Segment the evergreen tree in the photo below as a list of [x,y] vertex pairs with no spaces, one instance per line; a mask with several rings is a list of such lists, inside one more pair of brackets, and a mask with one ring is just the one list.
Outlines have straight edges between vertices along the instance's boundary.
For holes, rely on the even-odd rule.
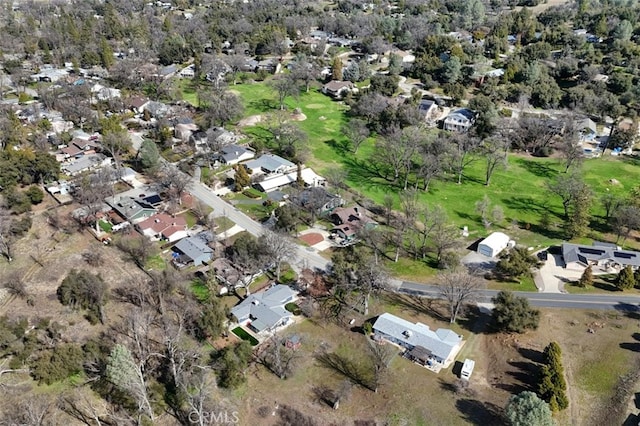
[[634,287],[636,283],[635,281],[634,274],[630,266],[626,266],[625,268],[620,271],[617,277],[615,284],[619,289],[623,290],[630,289]]
[[578,282],[577,286],[584,288],[588,286],[592,286],[593,284],[593,276],[592,267],[590,264],[584,271],[581,277]]
[[561,358],[561,347],[555,342],[551,342],[545,349],[543,354],[545,364],[541,370],[541,380],[538,388],[538,392],[544,400],[548,402],[552,411],[558,411],[567,408],[569,402],[565,392],[567,387],[564,375],[564,371]]
[[241,165],[234,165],[235,175],[235,190],[238,192],[242,191],[245,187],[249,186],[250,182],[250,177],[245,167]]
[[492,315],[496,326],[500,331],[522,333],[528,329],[537,329],[539,323],[540,315],[539,311],[530,307],[527,299],[523,297],[519,297],[508,291],[501,291],[491,300],[495,304]]
[[541,399],[533,392],[526,391],[511,397],[505,411],[506,417],[510,426],[552,426],[555,424],[552,418],[552,413],[547,403]]

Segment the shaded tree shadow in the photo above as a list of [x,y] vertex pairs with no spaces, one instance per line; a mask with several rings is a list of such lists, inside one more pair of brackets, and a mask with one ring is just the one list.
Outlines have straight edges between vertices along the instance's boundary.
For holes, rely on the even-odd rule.
[[[624,342],[619,344],[620,348],[629,350],[635,352],[640,352],[640,333],[635,332],[637,333],[633,333],[631,337],[635,340],[637,341],[635,342]],[[637,399],[639,394],[636,394],[636,404],[638,403],[638,399]]]
[[530,160],[520,158],[515,160],[517,164],[532,174],[539,177],[548,179],[556,176],[559,172],[549,164],[545,162]]
[[533,224],[529,224],[529,230],[533,233],[542,235],[550,239],[559,240],[563,240],[565,236],[563,230],[559,229],[552,229],[549,227],[544,227],[538,224]]
[[468,305],[463,317],[459,317],[457,322],[460,327],[476,334],[488,334],[492,331],[491,326],[492,317],[490,313],[482,311],[480,308],[474,305]]
[[437,320],[443,321],[447,321],[450,319],[442,314],[438,308],[442,303],[442,301],[437,301],[433,299],[420,297],[412,297],[395,293],[388,293],[383,296],[388,302],[399,306],[416,314],[425,314]]
[[503,414],[503,409],[494,404],[471,399],[460,399],[456,401],[456,407],[462,415],[464,419],[473,424],[482,426],[489,425],[497,426],[506,424]]
[[275,100],[263,98],[263,99],[254,100],[249,103],[249,106],[258,110],[262,112],[264,112],[277,109],[279,106]]
[[521,356],[522,356],[528,360],[531,361],[535,363],[542,363],[544,359],[544,355],[542,351],[540,351],[533,349],[522,347],[521,347],[517,349]]
[[515,388],[521,388],[522,390],[512,393],[518,393],[524,390],[535,392],[537,387],[538,381],[540,374],[540,367],[537,363],[524,361],[509,361],[508,364],[518,369],[509,371],[506,373],[519,382],[519,384],[511,384]]
[[[475,252],[477,251],[479,244],[483,239],[484,238],[479,238],[472,243],[472,244],[467,247],[467,251],[468,250]],[[455,212],[458,214],[460,213]]]
[[593,283],[593,287],[596,288],[607,291],[612,292],[620,292],[621,290],[614,285],[615,284],[610,283],[605,280],[598,280]]
[[331,147],[337,153],[341,155],[345,155],[350,154],[352,153],[349,142],[346,140],[338,141],[335,139],[330,139],[323,142],[327,144],[327,145]]
[[389,180],[388,181],[378,168],[371,163],[350,158],[345,160],[344,163],[347,168],[349,176],[349,179],[355,182],[360,186],[368,188],[376,187],[376,188],[385,190],[398,191]]
[[618,302],[614,307],[615,310],[623,314],[628,318],[636,320],[640,320],[640,307],[634,304],[623,302]]

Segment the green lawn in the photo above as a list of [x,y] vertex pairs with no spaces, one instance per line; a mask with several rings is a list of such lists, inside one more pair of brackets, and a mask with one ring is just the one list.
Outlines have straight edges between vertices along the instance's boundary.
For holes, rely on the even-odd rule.
[[148,270],[164,270],[166,267],[166,263],[165,261],[160,254],[156,255],[155,255],[148,258],[145,264],[145,269]]
[[196,225],[198,220],[196,216],[193,212],[189,211],[182,213],[180,216],[184,217],[188,227],[190,228]]
[[103,220],[100,220],[99,223],[99,227],[105,232],[111,232],[113,227],[112,224]]
[[210,291],[206,284],[201,279],[195,279],[191,281],[191,289],[195,297],[201,302],[205,302],[209,300],[210,295]]
[[[487,195],[493,204],[501,206],[505,213],[505,221],[500,226],[507,227],[515,221],[521,227],[530,230],[518,236],[524,244],[538,246],[563,239],[558,227],[539,227],[541,215],[549,211],[551,223],[559,225],[563,222],[560,199],[548,192],[547,183],[562,173],[563,167],[559,159],[541,158],[512,154],[509,159],[507,167],[496,171],[489,187],[484,185],[485,163],[479,158],[466,169],[461,186],[455,183],[455,177],[450,175],[446,179],[432,182],[429,193],[420,192],[420,202],[430,205],[440,204],[444,207],[453,221],[460,226],[468,226],[471,233],[487,234],[474,210],[475,203]],[[351,188],[381,205],[385,194],[391,194],[395,199],[395,206],[399,207],[399,195],[401,188],[379,176],[368,160],[373,150],[374,142],[372,137],[363,143],[356,156],[344,146],[345,139],[339,128],[348,121],[344,113],[348,107],[340,103],[333,101],[313,88],[309,93],[303,93],[297,98],[287,98],[286,103],[289,111],[298,106],[308,118],[297,124],[308,133],[312,157],[306,162],[320,174],[337,167],[347,172],[347,182]],[[603,211],[596,199],[604,193],[626,194],[640,179],[640,170],[635,160],[622,157],[605,157],[585,161],[583,168],[585,180],[592,188],[595,194],[592,210],[592,214],[599,216]],[[260,114],[277,110],[275,92],[265,83],[237,84],[232,89],[241,95],[246,107],[245,115]],[[244,129],[253,137],[265,138],[265,130],[259,126]],[[611,185],[610,179],[617,179],[621,184]]]
[[237,327],[232,330],[232,333],[236,334],[240,339],[248,341],[252,346],[256,346],[259,342],[252,336],[242,328],[241,327]]
[[217,226],[215,230],[215,232],[219,234],[220,233],[224,232],[233,227],[235,224],[233,221],[226,217],[222,216],[215,218],[215,223]]

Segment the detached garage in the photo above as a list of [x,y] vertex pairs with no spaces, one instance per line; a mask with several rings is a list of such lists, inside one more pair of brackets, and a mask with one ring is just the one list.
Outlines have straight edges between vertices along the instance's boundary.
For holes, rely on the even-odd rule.
[[490,257],[495,257],[503,250],[508,247],[510,239],[507,235],[501,232],[494,232],[478,244],[477,252],[483,255]]

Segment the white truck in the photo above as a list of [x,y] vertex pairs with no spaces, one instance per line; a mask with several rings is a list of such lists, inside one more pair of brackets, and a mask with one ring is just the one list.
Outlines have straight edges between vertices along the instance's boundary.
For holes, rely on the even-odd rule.
[[475,365],[475,361],[470,359],[465,359],[465,360],[462,367],[460,375],[461,379],[468,380],[469,380],[472,373]]

